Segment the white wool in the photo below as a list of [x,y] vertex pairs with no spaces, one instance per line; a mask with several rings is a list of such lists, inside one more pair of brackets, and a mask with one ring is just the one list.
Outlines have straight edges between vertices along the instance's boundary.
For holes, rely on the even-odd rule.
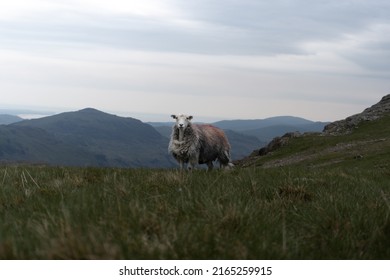
[[186,163],[189,169],[196,167],[196,165],[204,163],[207,164],[209,169],[213,169],[213,161],[218,160],[223,167],[229,167],[233,166],[230,157],[230,146],[223,131],[210,125],[197,125],[190,122],[192,120],[192,116],[182,115],[172,115],[176,122],[172,129],[172,132],[168,150],[179,163],[182,169]]

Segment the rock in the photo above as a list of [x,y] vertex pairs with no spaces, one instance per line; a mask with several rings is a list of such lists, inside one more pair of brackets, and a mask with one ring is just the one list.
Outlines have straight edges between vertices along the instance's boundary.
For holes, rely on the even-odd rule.
[[346,118],[346,119],[334,122],[329,124],[325,126],[322,135],[342,135],[351,133],[361,122],[368,121],[373,121],[378,119],[382,117],[386,114],[390,114],[390,93],[382,98],[380,102],[366,109],[361,113]]
[[267,146],[253,152],[252,152],[251,156],[263,156],[284,146],[287,145],[290,140],[290,139],[300,137],[302,134],[299,132],[289,132],[280,137],[275,137]]

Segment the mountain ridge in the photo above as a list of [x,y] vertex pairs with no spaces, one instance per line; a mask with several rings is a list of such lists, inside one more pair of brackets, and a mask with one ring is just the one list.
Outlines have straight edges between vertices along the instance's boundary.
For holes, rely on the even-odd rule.
[[[82,165],[99,166],[132,167],[164,167],[173,166],[173,162],[170,158],[166,151],[166,144],[167,140],[162,136],[152,127],[136,119],[120,117],[91,108],[87,108],[78,111],[62,113],[57,115],[31,120],[27,120],[9,125],[10,128],[22,130],[26,127],[32,129],[39,129],[43,130],[62,145],[57,154],[57,158],[45,161],[48,164],[64,164],[69,165],[65,159],[70,156],[64,153],[64,147],[71,147],[73,158],[77,158],[77,151],[83,151],[87,159]],[[25,153],[20,155],[20,161],[24,160],[29,161],[29,156],[33,153],[28,149],[28,145],[19,139],[19,142],[24,149]],[[48,158],[43,155],[42,158]],[[76,163],[80,162],[75,159]]]
[[0,125],[6,125],[18,122],[23,120],[23,119],[17,116],[9,114],[0,114]]
[[300,117],[290,116],[274,116],[276,117],[271,117],[263,119],[250,119],[224,120],[212,123],[215,125],[223,129],[229,129],[241,131],[264,128],[276,125],[299,125],[297,126],[303,125],[310,124],[314,122]]

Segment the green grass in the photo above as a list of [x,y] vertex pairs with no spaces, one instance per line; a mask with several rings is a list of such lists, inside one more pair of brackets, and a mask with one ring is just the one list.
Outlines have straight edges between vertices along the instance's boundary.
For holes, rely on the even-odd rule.
[[364,123],[351,134],[337,137],[313,135],[292,139],[288,145],[266,156],[256,159],[251,167],[229,170],[181,172],[175,170],[143,169],[73,168],[34,166],[0,166],[0,259],[390,259],[390,116],[375,122]]
[[30,166],[2,166],[0,172],[0,258],[5,259],[388,259],[390,255],[390,171],[386,169],[365,169],[332,167],[314,168],[291,167],[263,169],[259,168],[236,169],[229,172],[219,171],[208,172],[200,170],[190,173],[181,173],[175,170],[69,168]]

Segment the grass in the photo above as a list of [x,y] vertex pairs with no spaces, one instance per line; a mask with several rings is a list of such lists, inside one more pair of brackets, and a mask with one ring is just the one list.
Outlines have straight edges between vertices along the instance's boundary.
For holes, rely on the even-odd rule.
[[363,124],[352,134],[335,137],[313,135],[292,139],[289,145],[258,159],[248,168],[238,168],[228,171],[215,170],[209,173],[203,170],[188,172],[165,169],[74,168],[12,165],[0,167],[0,259],[390,259],[390,116],[377,121]]
[[314,168],[291,167],[263,169],[259,168],[236,169],[230,172],[218,171],[208,172],[200,170],[190,173],[181,173],[175,170],[70,168],[30,166],[2,166],[0,172],[0,258],[5,259],[388,259],[390,255],[390,183],[390,171],[386,169],[365,169],[332,167]]

